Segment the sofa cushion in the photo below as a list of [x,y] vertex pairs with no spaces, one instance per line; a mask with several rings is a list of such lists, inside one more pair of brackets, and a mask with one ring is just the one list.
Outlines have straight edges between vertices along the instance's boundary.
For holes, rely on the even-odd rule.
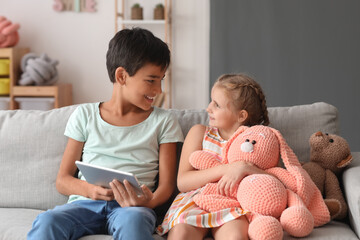
[[40,209],[45,209],[52,208],[56,205],[65,203],[68,198],[57,192],[55,185],[56,177],[65,147],[68,139],[63,134],[69,116],[75,108],[74,106],[68,107],[46,111],[21,110],[11,111],[0,111],[0,186],[1,192],[0,207],[12,207]]
[[301,162],[305,162],[309,161],[310,157],[309,137],[315,132],[320,131],[327,133],[339,134],[338,121],[338,112],[335,106],[322,102],[312,104],[287,107],[275,107],[269,108],[269,112],[270,126],[280,131],[286,140],[288,144],[293,150]]
[[[26,239],[26,235],[30,230],[33,222],[37,215],[43,211],[37,210],[17,208],[0,208],[0,239],[12,239],[10,240],[19,239]],[[357,240],[358,238],[348,225],[344,223],[333,221],[321,227],[315,228],[313,231],[306,239],[321,239],[332,240],[330,239],[338,240],[342,239],[353,240]],[[89,236],[85,236],[79,239],[81,240],[113,240],[112,236],[106,235],[93,235]],[[298,239],[293,237],[292,237],[285,233],[284,240]],[[153,236],[155,240],[167,239],[155,234]]]
[[12,240],[19,239],[26,239],[26,234],[31,230],[32,224],[35,219],[37,215],[44,211],[40,210],[28,209],[20,208],[0,208],[0,239],[7,239]]
[[352,225],[355,232],[360,237],[360,179],[359,175],[360,169],[360,152],[352,152],[353,160],[351,164],[347,167],[343,173],[342,178],[344,194],[349,208],[349,220],[351,225]]

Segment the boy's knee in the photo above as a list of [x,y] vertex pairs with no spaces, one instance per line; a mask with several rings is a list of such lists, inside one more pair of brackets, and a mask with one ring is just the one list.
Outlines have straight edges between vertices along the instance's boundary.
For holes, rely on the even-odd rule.
[[150,224],[154,226],[155,226],[156,220],[156,216],[153,211],[148,209],[149,208],[141,207],[130,207],[127,211],[125,215],[126,216],[121,216],[121,218],[126,218],[122,220],[126,220],[129,224],[133,224],[141,226],[141,225],[146,224]]
[[59,224],[57,224],[58,220],[59,220],[59,216],[52,211],[46,211],[46,212],[39,214],[36,218],[33,223],[32,228],[28,234],[27,239],[38,239],[36,240],[45,239],[56,239],[57,237],[61,238],[63,233],[64,233],[61,228]]
[[113,236],[114,239],[153,239],[152,235],[154,231],[156,220],[156,216],[153,210],[147,208],[141,207],[130,207],[126,208],[122,208],[114,221],[108,226],[110,227],[109,231]]
[[34,225],[38,225],[44,228],[48,228],[51,227],[52,224],[57,221],[58,216],[51,211],[47,211],[38,215],[34,222]]

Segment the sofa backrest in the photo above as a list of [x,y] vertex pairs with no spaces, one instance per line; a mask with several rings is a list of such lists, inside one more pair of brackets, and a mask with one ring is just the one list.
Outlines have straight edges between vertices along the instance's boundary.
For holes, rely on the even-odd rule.
[[57,192],[55,182],[57,173],[67,141],[67,139],[64,135],[64,130],[68,119],[75,106],[68,107],[46,111],[22,110],[4,111],[0,111],[0,190],[1,194],[0,201],[0,207],[12,207],[42,209],[48,209],[68,201],[66,197]]
[[[41,209],[45,210],[66,202],[67,198],[56,191],[55,182],[57,173],[68,138],[63,135],[68,118],[77,106],[70,106],[48,111],[20,110],[6,111],[0,111],[0,207],[13,207]],[[334,106],[324,103],[313,103],[315,104],[286,107],[279,107],[269,108],[269,115],[271,126],[279,130],[302,162],[307,161],[309,157],[309,151],[308,140],[311,134],[319,130],[325,132],[338,134],[338,123],[337,110]],[[207,124],[208,118],[205,110],[182,110],[170,109],[178,118],[185,137],[191,127],[196,124]]]

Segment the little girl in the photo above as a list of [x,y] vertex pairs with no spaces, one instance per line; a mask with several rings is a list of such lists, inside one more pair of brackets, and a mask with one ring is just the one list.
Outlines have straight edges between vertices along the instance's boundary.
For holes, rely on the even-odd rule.
[[189,162],[189,157],[195,150],[204,150],[209,151],[221,157],[221,149],[233,133],[242,125],[250,126],[259,124],[268,125],[269,121],[265,97],[259,84],[249,77],[243,74],[228,74],[220,77],[213,86],[211,95],[212,100],[208,106],[207,111],[209,115],[209,127],[198,125],[193,126],[188,133],[183,146],[178,173],[178,187],[181,192],[175,199],[167,213],[161,226],[157,227],[157,232],[162,235],[169,231],[168,239],[203,239],[208,233],[210,229],[214,239],[247,239],[248,222],[245,216],[246,212],[239,208],[230,208],[215,212],[207,212],[198,207],[193,201],[193,197],[201,191],[202,187],[208,183],[218,181],[218,193],[228,196],[232,189],[238,185],[242,178],[250,174],[261,173],[265,172],[245,162],[236,162],[231,164],[223,165],[204,170],[195,170]]

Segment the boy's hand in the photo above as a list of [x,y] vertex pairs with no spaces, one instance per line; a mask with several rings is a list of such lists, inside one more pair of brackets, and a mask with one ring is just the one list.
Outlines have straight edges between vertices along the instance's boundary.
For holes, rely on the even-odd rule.
[[100,186],[90,184],[92,186],[90,191],[89,196],[92,200],[101,200],[110,201],[114,199],[113,189],[104,188]]
[[153,197],[153,193],[151,192],[149,188],[144,185],[141,186],[143,193],[142,195],[138,196],[131,185],[127,180],[124,180],[123,184],[121,183],[117,180],[113,180],[113,181],[109,183],[114,194],[115,199],[119,204],[122,207],[139,206],[148,207],[152,208],[148,205]]

